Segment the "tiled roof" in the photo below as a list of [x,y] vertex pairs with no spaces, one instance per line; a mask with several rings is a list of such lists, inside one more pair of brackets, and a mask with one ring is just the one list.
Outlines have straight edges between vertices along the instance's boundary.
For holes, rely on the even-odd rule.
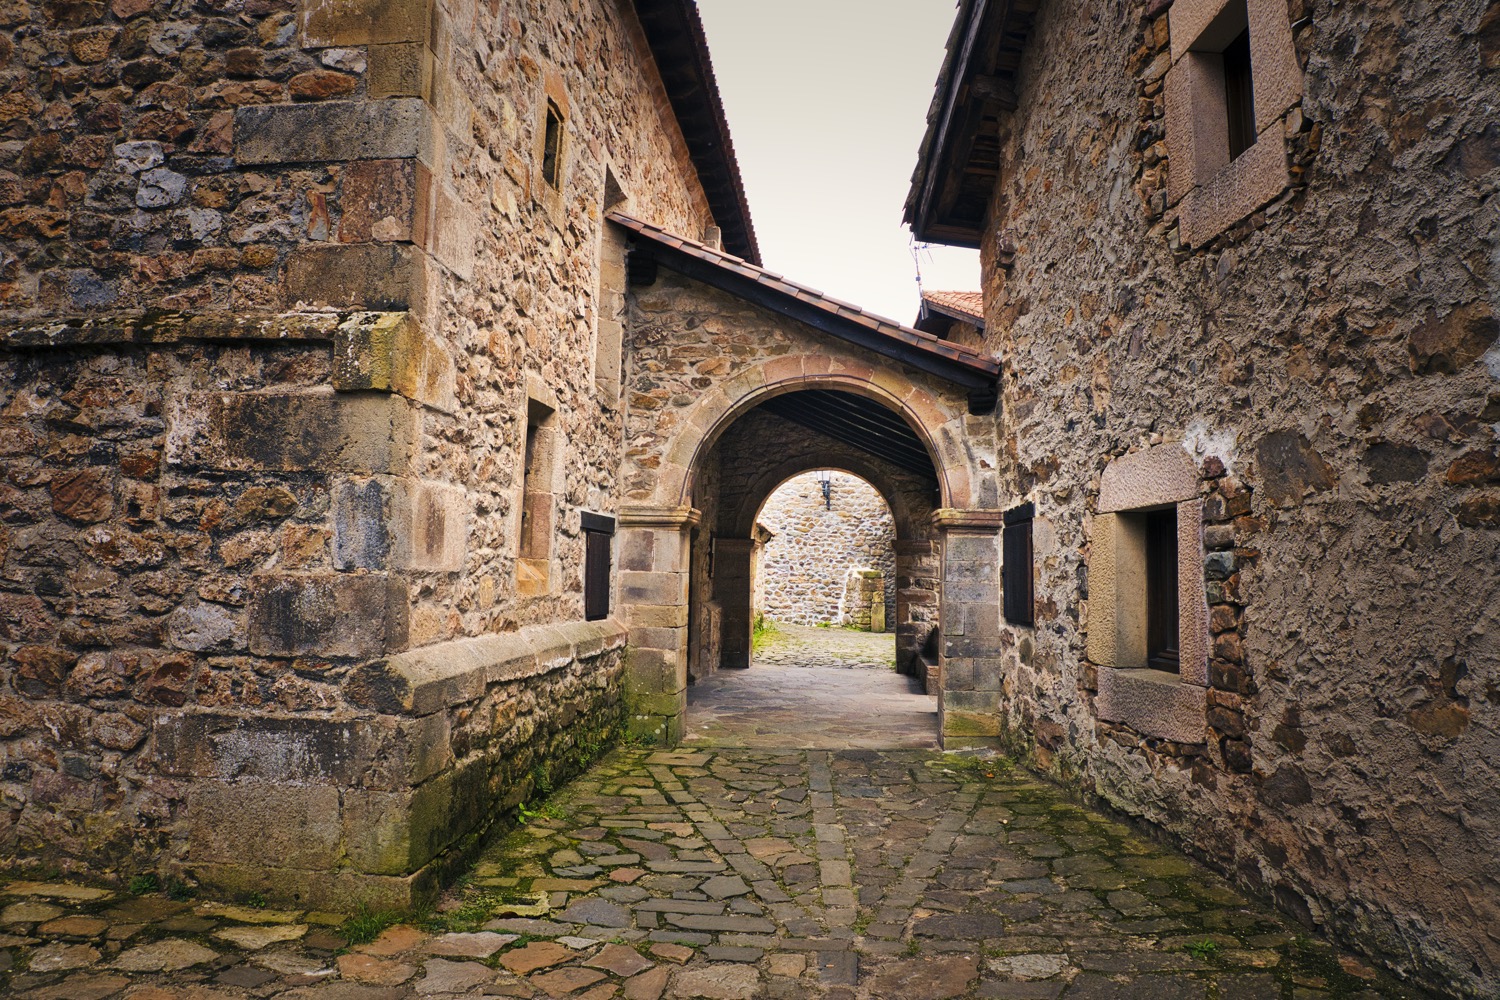
[[[826,322],[858,334],[851,338],[888,356],[911,362],[930,371],[934,369],[920,363],[919,356],[928,356],[932,362],[941,362],[941,371],[933,371],[972,387],[999,379],[1000,361],[972,349],[944,341],[935,336],[873,314],[732,255],[693,240],[671,234],[657,226],[614,211],[607,218],[653,245],[708,266],[714,271],[740,279],[742,290],[747,282],[768,295],[826,313]],[[664,266],[672,267],[671,259],[662,259]]]
[[982,291],[925,291],[921,294],[924,302],[944,310],[950,314],[957,314],[970,319],[978,325],[982,326],[984,322],[984,308]]

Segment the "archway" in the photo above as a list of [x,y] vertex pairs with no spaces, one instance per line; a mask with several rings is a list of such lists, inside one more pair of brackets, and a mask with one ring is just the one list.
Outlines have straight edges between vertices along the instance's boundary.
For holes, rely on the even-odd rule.
[[[629,629],[626,686],[633,733],[670,744],[682,738],[690,663],[704,670],[750,654],[750,532],[755,507],[788,474],[834,466],[865,475],[858,462],[896,466],[892,475],[922,478],[909,503],[884,487],[898,525],[898,556],[914,579],[927,580],[943,631],[935,647],[945,745],[994,744],[998,740],[1002,658],[999,646],[999,472],[1002,462],[992,414],[1000,365],[993,359],[868,314],[707,247],[662,233],[632,219],[611,216],[632,235],[628,272],[625,452],[620,474],[618,612]],[[822,434],[820,443],[793,454],[786,437],[763,431],[742,448],[725,442],[774,417]],[[924,646],[915,616],[900,617],[901,594],[921,587],[899,587],[897,603],[904,667],[920,674],[915,654]],[[829,457],[839,448],[850,464]]]

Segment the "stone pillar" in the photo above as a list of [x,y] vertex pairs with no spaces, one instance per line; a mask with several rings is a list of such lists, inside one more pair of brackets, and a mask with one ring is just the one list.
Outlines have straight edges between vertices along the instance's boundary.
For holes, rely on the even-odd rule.
[[620,558],[619,609],[628,631],[625,678],[629,734],[670,746],[681,740],[685,720],[688,652],[688,596],[691,530],[699,522],[700,512],[690,507],[658,507],[629,505],[619,511]]
[[722,612],[721,655],[720,668],[745,669],[750,666],[752,649],[752,561],[756,544],[754,539],[714,538],[713,594]]
[[938,581],[941,570],[937,549],[932,540],[925,539],[898,539],[894,544],[896,556],[896,597],[895,622],[897,667],[899,672],[925,679],[925,672],[921,662],[921,652],[936,624],[938,608]]
[[966,510],[944,509],[934,512],[933,523],[942,535],[942,561],[940,611],[940,642],[941,684],[939,689],[940,737],[944,749],[999,745],[1003,659],[1000,654],[1001,598],[1000,582],[1002,511],[993,510]]

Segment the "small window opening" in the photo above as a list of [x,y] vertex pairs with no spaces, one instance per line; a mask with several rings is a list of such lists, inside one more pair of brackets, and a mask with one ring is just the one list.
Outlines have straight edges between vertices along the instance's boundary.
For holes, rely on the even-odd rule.
[[523,491],[519,556],[524,559],[545,559],[549,558],[552,529],[552,504],[551,481],[552,477],[551,432],[549,420],[553,412],[544,405],[531,401],[529,406],[523,465]]
[[543,179],[550,187],[560,190],[563,134],[563,119],[561,113],[555,104],[549,100],[546,112],[542,170]]
[[1146,513],[1147,659],[1149,668],[1174,673],[1179,673],[1178,545],[1177,513],[1174,507]]
[[1034,625],[1033,558],[1033,532],[1034,504],[1028,503],[1004,512],[1002,566],[1003,606],[1005,619],[1012,624]]
[[1249,29],[1245,28],[1222,52],[1225,81],[1229,152],[1232,160],[1252,147],[1257,139]]

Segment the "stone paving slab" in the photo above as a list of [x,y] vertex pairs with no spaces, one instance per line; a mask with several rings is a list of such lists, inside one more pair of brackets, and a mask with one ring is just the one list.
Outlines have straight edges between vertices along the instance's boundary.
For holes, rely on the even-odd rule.
[[860,632],[844,629],[783,625],[759,638],[749,670],[723,670],[688,688],[687,743],[693,746],[832,749],[937,748],[938,727],[937,699],[926,694],[914,679],[895,673],[894,634]]
[[[1004,763],[925,751],[722,749],[682,751],[616,750],[552,799],[531,822],[495,843],[437,911],[353,945],[349,938],[369,924],[330,925],[329,915],[184,901],[61,882],[0,885],[0,994],[34,1000],[379,1000],[498,996],[641,1000],[799,998],[850,1000],[938,1000],[942,998],[1115,998],[1219,1000],[1422,997],[1301,931],[1188,860],[1066,799],[1052,786]],[[628,843],[660,846],[663,867],[622,883],[608,876],[627,867]],[[652,789],[665,804],[645,804],[629,790]],[[571,874],[587,867],[602,877],[579,879]]]

